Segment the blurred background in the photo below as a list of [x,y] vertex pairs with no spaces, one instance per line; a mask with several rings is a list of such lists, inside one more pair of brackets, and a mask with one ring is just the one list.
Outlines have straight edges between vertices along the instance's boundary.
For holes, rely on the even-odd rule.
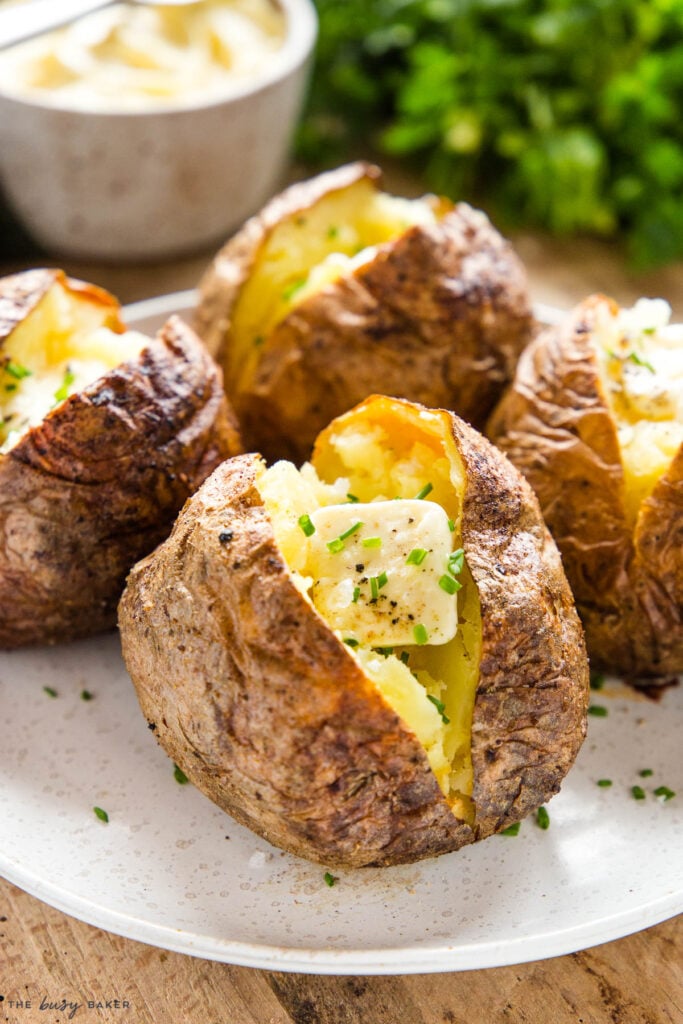
[[[560,302],[596,289],[610,291],[623,301],[648,293],[666,295],[676,308],[683,278],[683,0],[416,0],[313,0],[320,24],[308,92],[289,150],[278,169],[277,185],[357,157],[376,159],[386,170],[390,189],[411,195],[429,189],[481,206],[516,243],[533,276],[538,269],[543,301]],[[4,271],[53,257],[23,228],[6,199],[0,201],[0,261]],[[174,253],[175,273],[145,273],[144,292],[191,285],[211,254],[207,247],[182,260]],[[114,288],[122,273],[128,291],[129,274],[115,266],[104,271],[105,282]],[[14,1],[1,0],[0,11]],[[3,128],[0,107],[0,147]]]

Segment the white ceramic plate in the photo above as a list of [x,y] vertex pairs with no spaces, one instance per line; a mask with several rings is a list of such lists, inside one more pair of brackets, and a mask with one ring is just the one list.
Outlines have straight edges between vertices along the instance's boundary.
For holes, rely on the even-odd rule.
[[[555,956],[616,938],[670,917],[683,909],[683,786],[680,737],[683,733],[683,688],[668,689],[659,704],[628,693],[614,684],[593,697],[610,711],[606,718],[590,717],[588,738],[560,794],[549,804],[550,826],[546,832],[525,820],[517,837],[498,836],[458,853],[407,867],[342,872],[332,889],[324,883],[324,869],[280,852],[232,821],[189,785],[176,783],[172,766],[149,733],[120,657],[116,634],[57,648],[0,654],[0,875],[46,902],[86,922],[158,946],[221,961],[269,969],[338,974],[391,974],[483,968]],[[192,292],[129,306],[129,319],[144,330],[153,329],[170,311],[191,309]],[[663,783],[679,794],[663,804],[651,792]],[[637,802],[630,793],[632,785],[642,785],[648,798]],[[94,805],[109,812],[108,825],[94,817]],[[600,778],[613,779],[612,788],[597,787]],[[95,694],[91,702],[80,699],[83,688]],[[646,767],[654,773],[645,779],[637,773]]]

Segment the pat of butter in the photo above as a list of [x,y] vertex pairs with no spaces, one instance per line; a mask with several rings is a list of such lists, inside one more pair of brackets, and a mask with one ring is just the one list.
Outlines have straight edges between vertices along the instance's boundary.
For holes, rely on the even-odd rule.
[[[377,647],[412,645],[417,643],[444,644],[453,638],[457,629],[457,596],[443,589],[438,580],[448,573],[448,558],[454,545],[447,515],[440,505],[427,500],[401,499],[397,500],[325,506],[312,512],[310,517],[316,531],[307,539],[308,551],[305,573],[314,579],[310,599],[331,627],[361,644]],[[420,552],[409,561],[411,553]]]

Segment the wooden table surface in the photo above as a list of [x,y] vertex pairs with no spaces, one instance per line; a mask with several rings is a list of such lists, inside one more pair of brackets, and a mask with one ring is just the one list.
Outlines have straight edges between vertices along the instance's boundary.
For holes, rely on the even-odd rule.
[[[161,950],[104,932],[63,915],[0,879],[0,1023],[21,1024],[104,1021],[133,1024],[389,1024],[683,1024],[683,916],[610,944],[546,961],[483,971],[397,977],[323,977],[262,971],[219,964]],[[628,304],[640,295],[661,295],[670,301],[679,319],[683,319],[683,265],[640,276],[628,273],[617,250],[603,243],[548,240],[526,235],[514,240],[529,269],[534,299],[564,307],[599,289]],[[161,266],[111,267],[62,262],[67,271],[110,288],[125,302],[195,286],[210,254]],[[27,264],[4,264],[0,273],[21,269]]]

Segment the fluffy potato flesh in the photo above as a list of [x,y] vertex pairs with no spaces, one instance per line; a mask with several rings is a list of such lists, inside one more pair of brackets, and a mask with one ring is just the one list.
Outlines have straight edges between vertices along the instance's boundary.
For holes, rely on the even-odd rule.
[[373,259],[379,246],[394,240],[416,225],[427,226],[435,224],[451,207],[449,203],[431,196],[410,200],[380,191],[372,178],[364,177],[346,186],[327,193],[306,210],[295,210],[280,220],[265,241],[252,272],[241,292],[233,313],[233,342],[228,354],[231,378],[238,386],[241,378],[250,378],[259,357],[259,350],[270,333],[295,307],[333,282]]
[[415,733],[453,813],[469,823],[473,823],[471,729],[481,653],[481,618],[478,593],[462,551],[461,525],[466,473],[443,414],[423,410],[411,417],[404,410],[400,423],[368,415],[340,417],[317,447],[313,462],[297,470],[292,463],[280,462],[262,471],[257,485],[271,519],[277,543],[300,590],[345,643],[389,705]]
[[0,344],[0,454],[9,451],[31,427],[38,425],[50,411],[116,366],[139,354],[149,339],[136,331],[127,331],[120,320],[118,303],[98,289],[82,287],[63,278],[56,280]]
[[657,483],[670,466],[683,441],[683,325],[669,325],[671,309],[663,300],[642,299],[631,309],[622,309],[604,303],[599,307],[594,337],[597,343],[601,377],[611,412],[616,422],[624,471],[626,516],[630,525],[634,525],[643,502],[651,495]]

